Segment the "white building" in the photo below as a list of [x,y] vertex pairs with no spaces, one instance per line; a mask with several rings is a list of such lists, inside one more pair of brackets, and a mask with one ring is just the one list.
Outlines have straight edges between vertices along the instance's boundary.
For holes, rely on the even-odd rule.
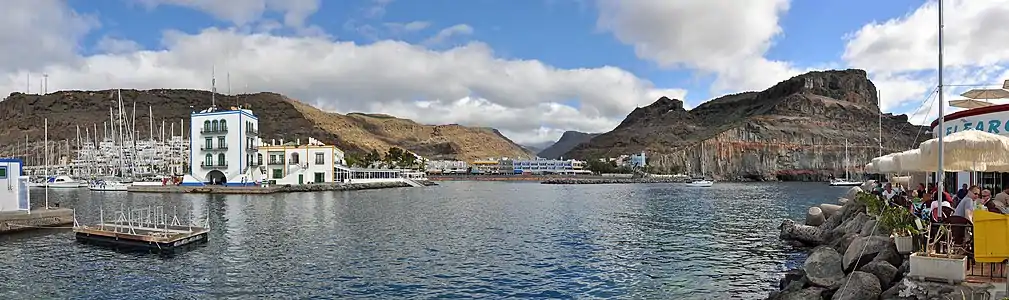
[[434,174],[435,173],[454,174],[458,173],[463,174],[467,173],[469,166],[465,161],[449,160],[432,160],[426,162],[426,172]]
[[200,112],[191,114],[190,147],[190,160],[189,164],[192,178],[185,178],[183,185],[219,184],[236,185],[253,185],[254,181],[250,177],[257,146],[258,124],[258,119],[251,110],[233,107],[226,109],[213,107]]
[[28,177],[23,175],[23,162],[19,159],[4,159],[0,158],[0,212],[13,211],[28,211],[30,206],[29,190],[27,186]]
[[326,183],[334,182],[335,166],[344,164],[344,152],[333,145],[326,145],[313,138],[308,138],[307,144],[302,144],[300,139],[294,142],[272,141],[268,143],[260,143],[254,164],[259,166],[260,173],[252,175],[255,181],[273,181],[277,184],[293,184]]

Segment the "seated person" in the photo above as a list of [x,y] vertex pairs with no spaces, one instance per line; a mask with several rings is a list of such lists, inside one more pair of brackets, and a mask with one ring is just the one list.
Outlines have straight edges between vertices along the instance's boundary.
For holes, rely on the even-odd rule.
[[968,190],[964,197],[955,207],[954,216],[962,217],[972,221],[973,211],[982,200],[977,198],[979,198],[980,190],[977,186],[971,186]]

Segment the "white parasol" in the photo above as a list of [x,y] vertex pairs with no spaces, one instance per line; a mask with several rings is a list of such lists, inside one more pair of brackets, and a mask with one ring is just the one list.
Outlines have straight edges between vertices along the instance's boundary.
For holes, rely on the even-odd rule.
[[[944,169],[948,171],[984,171],[990,166],[1009,166],[1009,138],[979,130],[967,130],[951,134],[944,137],[943,145],[944,151]],[[920,160],[926,170],[937,168],[939,146],[938,139],[931,139],[920,144]]]

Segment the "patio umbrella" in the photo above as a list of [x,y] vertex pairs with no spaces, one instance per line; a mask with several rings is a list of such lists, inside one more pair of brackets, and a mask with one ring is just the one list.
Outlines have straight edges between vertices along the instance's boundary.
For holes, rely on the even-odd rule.
[[878,172],[878,170],[875,165],[871,162],[867,164],[866,164],[863,169],[866,173],[873,174],[879,173]]
[[878,158],[878,164],[877,169],[882,173],[893,173],[901,171],[895,162],[893,158],[897,153],[889,154]]
[[[944,169],[948,171],[984,171],[989,165],[996,166],[1009,166],[1009,138],[979,130],[967,130],[944,136]],[[938,169],[938,139],[931,139],[919,144],[921,164],[926,169]]]
[[1002,99],[1009,98],[1009,92],[1005,89],[973,89],[968,91],[961,94],[962,97],[973,99]]
[[948,102],[951,107],[970,109],[983,107],[995,105],[989,102],[972,99],[961,99],[959,100],[952,100]]
[[902,172],[912,172],[925,171],[922,166],[920,156],[920,149],[912,149],[906,151],[895,154],[893,157],[894,162],[897,168]]

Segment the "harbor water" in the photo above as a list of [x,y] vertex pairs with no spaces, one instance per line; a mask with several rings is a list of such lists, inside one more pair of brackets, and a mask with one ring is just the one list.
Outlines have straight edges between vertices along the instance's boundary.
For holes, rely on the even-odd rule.
[[[774,289],[783,271],[800,265],[805,254],[778,240],[777,227],[783,218],[801,219],[809,206],[834,201],[846,188],[832,188],[822,183],[717,183],[713,188],[690,188],[675,184],[554,185],[520,182],[444,182],[438,187],[261,195],[148,194],[51,189],[48,201],[76,209],[79,222],[96,224],[101,206],[108,221],[120,207],[163,206],[170,215],[175,210],[180,218],[203,220],[210,217],[210,243],[171,257],[119,252],[76,243],[68,229],[49,229],[0,237],[0,299],[319,299],[480,298],[761,299]],[[33,203],[41,204],[44,192],[33,191]]]

